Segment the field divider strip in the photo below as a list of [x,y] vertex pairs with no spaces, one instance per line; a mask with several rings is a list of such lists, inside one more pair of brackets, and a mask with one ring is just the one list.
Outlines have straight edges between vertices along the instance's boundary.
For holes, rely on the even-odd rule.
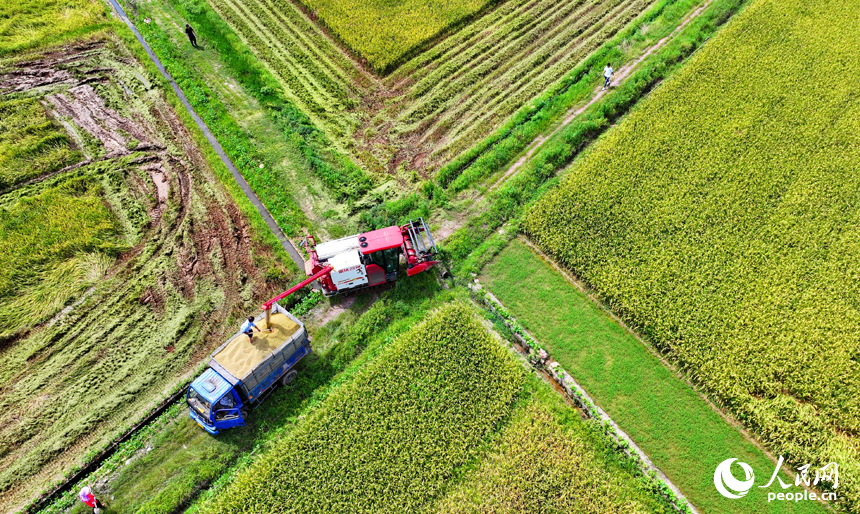
[[[502,184],[531,158],[535,151],[542,147],[545,142],[549,140],[588,108],[600,100],[606,93],[605,88],[599,91],[595,88],[595,94],[583,105],[578,108],[568,110],[565,119],[548,134],[536,136],[528,146],[529,150],[508,168],[500,178],[491,185],[488,191],[492,191]],[[650,47],[632,62],[619,69],[613,78],[613,82],[621,82],[631,74],[633,69],[653,53],[659,50],[676,37],[691,21],[697,17],[711,4],[713,0],[705,0],[705,2],[684,18],[682,22],[668,35]]]
[[147,43],[136,27],[116,0],[108,0],[115,12],[133,33],[163,77],[170,85],[174,92],[216,153],[227,168],[248,199],[255,207],[269,228],[279,241],[301,272],[305,269],[304,260],[298,251],[276,222],[245,179],[225,152],[220,144],[204,122],[198,115],[179,86]]
[[[743,424],[731,416],[710,399],[701,388],[686,376],[657,349],[629,326],[608,307],[584,284],[568,270],[559,264],[525,236],[521,234],[515,238],[527,247],[557,272],[569,284],[578,290],[593,304],[635,339],[673,375],[693,390],[698,398],[703,401],[727,423],[739,431],[743,438],[766,456],[774,465],[779,460],[773,453],[752,436]],[[783,471],[788,470],[787,465],[783,465]]]
[[[674,483],[660,470],[646,454],[593,399],[577,381],[556,361],[547,354],[547,358],[539,360],[537,364],[526,357],[532,350],[533,343],[542,346],[536,338],[526,331],[499,299],[475,279],[475,283],[467,283],[468,288],[484,299],[487,307],[500,315],[504,324],[509,328],[523,348],[523,353],[516,352],[529,363],[531,369],[541,375],[544,370],[547,377],[552,379],[561,387],[568,399],[574,401],[585,416],[610,427],[606,432],[623,450],[626,455],[635,461],[640,471],[661,481],[671,490],[676,498],[666,497],[678,512],[685,513],[701,514]],[[517,331],[521,331],[526,337],[521,336]]]

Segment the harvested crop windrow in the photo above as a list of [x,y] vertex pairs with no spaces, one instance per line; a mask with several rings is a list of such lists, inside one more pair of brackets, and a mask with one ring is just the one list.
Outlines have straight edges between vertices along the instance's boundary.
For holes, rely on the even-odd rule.
[[223,0],[208,0],[218,13],[231,25],[238,35],[256,54],[279,82],[287,98],[303,111],[339,146],[358,126],[359,122],[350,112],[373,81],[371,77],[365,73],[310,21],[296,5],[287,0],[244,0],[240,2],[230,2]]
[[397,130],[418,135],[421,146],[434,141],[433,151],[449,158],[466,149],[490,133],[521,107],[571,70],[604,42],[612,37],[652,4],[653,0],[568,1],[562,3],[545,0],[536,2],[506,2],[484,17],[405,65],[395,73],[395,79],[408,77],[416,82],[407,95],[410,102],[397,117]]
[[[545,90],[657,2],[654,0],[536,0],[508,0],[499,3],[480,17],[399,66],[390,76],[380,79],[362,70],[361,64],[350,59],[291,0],[208,0],[278,80],[288,99],[301,108],[340,150],[350,155],[368,171],[405,176],[408,169],[427,175],[453,156],[489,135],[525,104]],[[397,31],[408,31],[408,24],[393,24]]]
[[[749,7],[681,70],[571,168],[561,185],[536,205],[525,218],[524,229],[543,248],[597,289],[616,311],[680,363],[683,370],[756,433],[775,454],[786,455],[794,467],[812,463],[816,468],[835,461],[844,476],[860,476],[860,363],[860,312],[858,306],[860,187],[860,104],[853,100],[860,94],[860,41],[851,36],[860,7],[843,3],[759,0]],[[840,478],[838,494],[850,510],[860,507],[860,484]]]
[[478,455],[481,440],[496,430],[500,421],[507,415],[524,379],[524,372],[507,349],[484,328],[472,307],[454,302],[438,309],[390,346],[352,380],[333,393],[322,406],[287,437],[273,446],[201,510],[208,513],[265,512],[417,512],[438,496],[457,468]]
[[[62,135],[78,163],[15,186],[0,197],[0,349],[0,405],[0,491],[15,490],[15,494],[0,494],[0,511],[13,510],[106,445],[178,385],[182,376],[233,329],[229,320],[259,306],[257,302],[283,285],[268,282],[264,274],[289,280],[289,272],[275,262],[269,250],[254,242],[248,222],[215,178],[191,136],[144,70],[112,36],[103,35],[5,62],[0,74],[0,104],[32,105],[34,123],[46,112],[64,128],[49,127]],[[20,122],[3,139],[15,139],[33,126]]]

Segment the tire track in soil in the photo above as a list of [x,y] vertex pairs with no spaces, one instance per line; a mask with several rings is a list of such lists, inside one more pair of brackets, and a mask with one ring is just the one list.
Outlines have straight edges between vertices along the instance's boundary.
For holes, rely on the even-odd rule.
[[[40,55],[37,61],[15,63],[16,68],[0,77],[0,92],[16,91],[17,87],[38,79],[45,108],[97,142],[107,155],[49,174],[53,176],[98,162],[122,167],[132,197],[151,198],[148,223],[140,226],[143,239],[118,257],[107,273],[104,291],[91,288],[75,303],[16,339],[47,338],[41,348],[8,345],[0,350],[7,360],[22,362],[21,370],[3,370],[8,381],[0,391],[7,409],[0,416],[0,440],[23,442],[16,448],[6,446],[0,459],[0,477],[20,492],[0,500],[0,511],[35,494],[33,487],[49,484],[88,448],[109,444],[99,458],[111,454],[116,442],[105,439],[117,425],[110,416],[77,416],[68,406],[68,398],[85,398],[97,412],[113,412],[116,407],[145,416],[150,406],[137,403],[125,405],[102,390],[137,378],[133,369],[156,369],[153,381],[162,376],[186,373],[212,346],[205,341],[220,341],[224,329],[222,320],[244,306],[241,289],[248,280],[261,286],[263,295],[275,286],[264,281],[253,260],[254,248],[247,221],[226,193],[210,194],[211,173],[189,130],[164,101],[151,102],[147,87],[127,89],[130,73],[126,66],[139,66],[129,54],[116,55],[111,44],[101,40],[80,45],[71,44]],[[146,328],[185,306],[206,305],[212,310],[187,318],[188,324],[162,336]],[[173,364],[152,355],[144,341],[155,338],[164,339],[166,353],[180,349],[188,356]],[[110,91],[125,90],[122,112],[108,106],[91,82]],[[60,430],[78,423],[88,429],[70,434],[39,428],[54,413]],[[17,387],[29,388],[38,381],[38,398],[14,396]],[[101,64],[107,62],[117,67],[70,72],[65,68],[93,66],[88,60]],[[58,453],[44,453],[41,449],[59,438]],[[28,466],[40,470],[21,479]],[[133,150],[127,147],[132,138],[140,140]],[[92,431],[95,422],[108,428]],[[210,279],[213,285],[197,287]],[[165,209],[171,200],[176,209]],[[135,428],[120,435],[127,438]],[[55,326],[60,319],[68,326]]]
[[[590,100],[579,108],[569,110],[564,120],[548,134],[536,136],[527,148],[526,154],[512,164],[500,178],[489,187],[488,192],[494,191],[525,164],[543,144],[554,136],[592,105],[601,100],[609,89],[600,89],[596,88]],[[618,70],[610,84],[611,89],[614,83],[622,83],[642,61],[655,52],[661,49],[678,35],[690,22],[696,18],[711,4],[713,0],[707,0],[691,13],[668,35],[650,47],[634,61],[624,66]]]
[[108,0],[117,15],[128,27],[132,32],[160,73],[167,81],[176,95],[223,163],[227,168],[241,189],[274,234],[300,271],[305,269],[304,260],[298,251],[275,221],[265,206],[260,200],[225,152],[215,137],[191,105],[184,93],[146,42],[136,27],[116,0]]

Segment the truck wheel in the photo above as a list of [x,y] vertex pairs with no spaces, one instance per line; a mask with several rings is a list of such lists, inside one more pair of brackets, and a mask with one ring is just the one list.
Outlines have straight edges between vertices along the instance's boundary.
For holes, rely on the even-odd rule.
[[240,410],[240,414],[241,416],[243,421],[247,423],[249,414],[250,414],[248,409],[243,408],[241,409]]
[[298,374],[296,370],[289,370],[280,380],[281,385],[285,386],[292,382]]

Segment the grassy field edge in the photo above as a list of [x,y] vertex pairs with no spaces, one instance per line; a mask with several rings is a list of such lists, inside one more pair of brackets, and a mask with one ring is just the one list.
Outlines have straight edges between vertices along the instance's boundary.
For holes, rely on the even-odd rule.
[[730,457],[739,458],[764,474],[771,473],[775,465],[774,459],[738,429],[729,418],[673,371],[658,354],[608,314],[605,309],[572,285],[547,262],[524,243],[515,240],[483,269],[480,280],[516,318],[586,390],[598,403],[702,512],[740,513],[777,512],[827,512],[826,508],[817,502],[793,503],[780,502],[768,503],[761,492],[754,489],[741,501],[735,502],[722,498],[713,487],[713,474],[718,463]]

